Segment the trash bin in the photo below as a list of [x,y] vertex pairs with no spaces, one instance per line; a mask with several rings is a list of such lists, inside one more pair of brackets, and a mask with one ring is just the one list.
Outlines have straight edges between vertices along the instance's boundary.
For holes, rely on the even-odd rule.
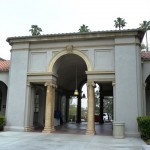
[[116,138],[120,139],[125,137],[125,123],[119,122],[113,122],[113,137]]

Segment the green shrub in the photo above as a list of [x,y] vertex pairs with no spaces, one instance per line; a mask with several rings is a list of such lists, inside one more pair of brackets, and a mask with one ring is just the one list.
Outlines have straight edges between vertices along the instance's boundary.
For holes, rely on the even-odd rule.
[[137,117],[138,126],[141,134],[141,138],[143,138],[145,140],[150,139],[150,116],[140,116],[142,117]]
[[2,131],[5,124],[5,117],[0,115],[0,131]]

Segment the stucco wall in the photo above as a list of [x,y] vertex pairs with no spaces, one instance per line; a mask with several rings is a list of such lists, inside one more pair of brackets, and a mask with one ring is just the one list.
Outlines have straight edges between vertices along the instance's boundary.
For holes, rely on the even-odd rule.
[[94,70],[109,71],[114,71],[114,46],[113,48],[114,41],[112,40],[95,40],[97,41],[92,41],[84,42],[86,41],[70,42],[51,43],[37,44],[31,44],[30,46],[29,67],[28,72],[47,72],[48,68],[48,66],[53,56],[54,56],[61,51],[65,49],[67,45],[73,45],[74,49],[79,50],[89,57],[88,58],[91,60],[93,67],[94,65]]
[[5,130],[24,130],[24,122],[25,104],[26,94],[25,96],[26,90],[26,83],[27,75],[28,57],[28,50],[22,49],[24,50],[12,50],[11,57],[11,64],[9,78],[9,85],[7,103],[7,108],[6,112],[7,114],[6,121],[7,119],[7,124],[5,128]]
[[[127,135],[138,135],[138,130],[137,123],[136,119],[140,112],[139,111],[139,107],[141,99],[141,97],[139,94],[140,92],[138,86],[140,86],[140,82],[138,82],[140,75],[136,75],[139,74],[140,70],[139,66],[140,62],[140,56],[138,51],[139,51],[135,45],[126,45],[122,44],[120,45],[116,45],[115,48],[115,68],[116,88],[116,120],[125,123],[125,130]],[[122,43],[126,41],[126,39],[118,39],[117,38],[116,43]],[[129,39],[132,40],[134,39]]]

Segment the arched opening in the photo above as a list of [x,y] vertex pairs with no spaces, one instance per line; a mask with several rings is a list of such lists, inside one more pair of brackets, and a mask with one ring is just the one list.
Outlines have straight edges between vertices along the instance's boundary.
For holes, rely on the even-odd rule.
[[1,115],[5,115],[6,107],[7,91],[7,86],[4,82],[0,81],[0,113]]
[[[53,69],[58,76],[57,81],[57,85],[55,103],[55,114],[60,114],[60,124],[64,124],[69,122],[74,123],[80,123],[81,121],[81,101],[82,97],[81,87],[82,83],[86,81],[87,80],[87,76],[85,72],[87,69],[87,67],[85,61],[79,56],[75,54],[67,54],[62,56],[55,62],[54,67]],[[79,91],[78,95],[74,95],[75,88],[76,89]],[[57,115],[54,117],[58,119]],[[67,123],[67,128],[69,125]],[[57,131],[57,126],[56,129]]]
[[[94,91],[95,107],[94,112],[94,116],[95,128],[96,134],[103,135],[112,135],[112,129],[113,111],[113,90],[112,83],[110,82],[97,82]],[[82,91],[81,108],[81,121],[86,122],[87,120],[87,110],[88,112],[87,103],[87,99],[88,101],[87,94],[87,87],[85,83],[82,87]]]
[[146,86],[145,90],[147,91],[145,91],[146,97],[146,115],[150,115],[150,75],[149,75],[146,80]]

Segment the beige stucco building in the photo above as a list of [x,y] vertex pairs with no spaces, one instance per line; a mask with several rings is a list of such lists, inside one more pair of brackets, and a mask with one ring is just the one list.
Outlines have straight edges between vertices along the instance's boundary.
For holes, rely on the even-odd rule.
[[78,116],[77,121],[80,122],[81,118],[80,106],[81,100],[81,88],[85,82],[87,83],[88,107],[88,118],[86,130],[86,134],[95,134],[94,111],[95,106],[94,93],[95,84],[99,84],[101,88],[101,93],[105,96],[113,96],[113,121],[125,123],[125,132],[126,136],[139,136],[138,127],[136,119],[138,116],[145,115],[150,115],[150,91],[150,61],[149,52],[141,52],[140,46],[145,32],[139,29],[131,29],[133,30],[110,31],[105,31],[82,33],[78,33],[56,34],[35,36],[15,37],[11,37],[7,39],[8,43],[12,46],[11,51],[11,64],[9,70],[9,76],[6,74],[6,81],[0,77],[0,81],[4,83],[8,87],[6,109],[5,113],[7,122],[5,130],[29,131],[34,129],[34,122],[36,121],[42,125],[43,125],[43,132],[51,133],[55,130],[54,119],[54,110],[61,110],[63,115],[63,121],[68,122],[68,105],[70,96],[74,96],[73,92],[76,88],[76,81],[75,76],[76,72],[76,68],[78,68],[78,77],[77,88],[79,92],[78,101]]

